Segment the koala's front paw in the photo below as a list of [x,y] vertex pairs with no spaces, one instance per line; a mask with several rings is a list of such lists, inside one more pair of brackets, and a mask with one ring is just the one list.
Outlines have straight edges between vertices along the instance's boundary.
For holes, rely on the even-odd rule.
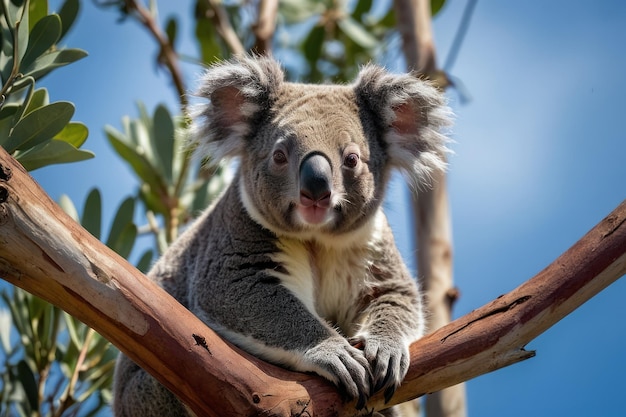
[[364,336],[357,335],[349,340],[351,344],[363,349],[365,357],[369,362],[372,370],[372,375],[373,381],[371,394],[384,389],[385,402],[389,401],[407,373],[410,361],[410,355],[408,347],[401,341],[392,338],[372,335]]
[[356,409],[363,409],[371,391],[371,379],[370,366],[362,351],[351,346],[346,339],[340,336],[336,336],[327,339],[306,351],[304,355],[305,361],[313,365],[312,371],[331,381],[348,396],[350,400],[357,399]]

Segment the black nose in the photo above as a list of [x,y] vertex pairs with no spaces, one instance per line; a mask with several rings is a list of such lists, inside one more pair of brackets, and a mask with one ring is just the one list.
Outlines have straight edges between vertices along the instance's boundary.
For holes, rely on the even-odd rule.
[[313,154],[306,157],[302,163],[300,169],[300,198],[302,205],[309,206],[316,204],[322,206],[328,206],[330,203],[332,172],[330,164],[326,157],[320,154]]

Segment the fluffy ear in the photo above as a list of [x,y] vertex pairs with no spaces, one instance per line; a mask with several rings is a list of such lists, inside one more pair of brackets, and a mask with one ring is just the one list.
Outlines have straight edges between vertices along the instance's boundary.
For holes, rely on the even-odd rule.
[[389,160],[391,165],[402,170],[417,188],[428,183],[434,171],[445,170],[446,164],[444,156],[447,151],[446,144],[448,140],[439,130],[450,124],[451,112],[447,106],[443,94],[429,84],[409,74],[390,74],[380,67],[369,65],[362,69],[354,85],[355,92],[361,108],[365,108],[379,130],[387,148]]
[[245,139],[254,128],[254,126],[268,111],[284,78],[284,73],[277,62],[268,57],[240,57],[233,60],[217,64],[206,71],[201,80],[201,85],[196,95],[208,99],[210,103],[197,106],[193,112],[192,140],[202,157],[209,155],[213,161],[219,161],[224,158],[238,156],[245,148]]

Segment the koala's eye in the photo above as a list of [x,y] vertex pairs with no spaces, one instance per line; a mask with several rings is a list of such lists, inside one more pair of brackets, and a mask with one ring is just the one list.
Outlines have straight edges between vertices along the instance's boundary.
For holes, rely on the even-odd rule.
[[344,159],[344,165],[349,168],[355,168],[357,165],[359,161],[359,156],[355,153],[351,153],[347,155],[346,155]]
[[273,160],[275,164],[280,165],[287,163],[287,157],[283,151],[281,150],[275,150],[273,154]]

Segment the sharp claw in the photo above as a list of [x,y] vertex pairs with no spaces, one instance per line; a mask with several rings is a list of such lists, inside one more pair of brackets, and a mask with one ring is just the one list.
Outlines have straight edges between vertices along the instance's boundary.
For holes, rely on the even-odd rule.
[[359,398],[356,404],[355,408],[358,410],[362,410],[365,406],[367,401],[367,397],[362,393],[360,393],[359,396]]
[[387,388],[384,393],[385,403],[386,404],[388,403],[394,394],[396,389],[396,385],[392,385],[388,387]]

